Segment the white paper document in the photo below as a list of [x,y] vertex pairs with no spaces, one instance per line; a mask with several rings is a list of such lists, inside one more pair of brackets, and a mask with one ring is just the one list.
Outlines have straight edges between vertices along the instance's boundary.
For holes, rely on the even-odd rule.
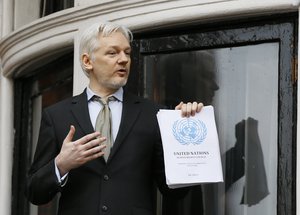
[[187,118],[181,116],[181,110],[161,110],[157,113],[157,117],[160,129],[162,139],[164,155],[165,168],[167,184],[170,188],[175,188],[189,186],[206,183],[210,183],[223,182],[223,177],[219,145],[218,136],[215,121],[213,106],[204,106],[201,112],[192,117]]

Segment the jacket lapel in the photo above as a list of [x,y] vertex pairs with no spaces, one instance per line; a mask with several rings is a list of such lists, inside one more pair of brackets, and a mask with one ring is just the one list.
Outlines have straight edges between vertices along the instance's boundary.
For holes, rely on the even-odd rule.
[[[71,111],[79,125],[82,130],[85,134],[89,134],[94,132],[94,129],[90,120],[90,116],[89,114],[87,97],[86,90],[83,90],[85,91],[81,94],[73,98],[72,103]],[[101,174],[101,169],[105,163],[105,160],[101,157],[100,159],[96,159],[85,164],[84,166],[91,169],[99,174]]]
[[123,106],[122,115],[121,121],[118,133],[116,139],[112,148],[112,150],[108,159],[108,163],[111,160],[118,150],[118,149],[132,128],[140,113],[141,109],[140,105],[139,105],[141,101],[138,97],[128,93],[124,92]]
[[[116,139],[109,157],[107,162],[109,162],[116,153],[118,149],[132,128],[139,115],[141,110],[140,105],[140,101],[139,97],[135,96],[124,91],[123,108],[121,121],[118,133]],[[88,134],[94,132],[94,129],[90,120],[86,90],[83,93],[73,98],[71,110],[74,116],[74,117],[85,134]],[[104,160],[105,159],[99,159]]]
[[94,129],[90,120],[90,118],[88,108],[88,104],[86,90],[83,93],[73,98],[72,102],[72,106],[71,110],[73,114],[79,125],[86,135],[87,134],[94,132]]

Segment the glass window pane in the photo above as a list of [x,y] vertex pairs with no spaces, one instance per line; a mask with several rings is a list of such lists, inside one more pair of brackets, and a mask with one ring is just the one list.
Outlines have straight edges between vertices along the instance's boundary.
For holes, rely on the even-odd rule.
[[74,7],[74,0],[41,0],[41,9],[40,16],[43,17],[58,11],[73,7]]
[[212,104],[215,108],[223,165],[225,183],[206,185],[202,186],[202,193],[198,187],[193,189],[182,203],[181,207],[184,214],[191,215],[200,215],[203,207],[203,214],[208,215],[250,215],[263,214],[276,215],[277,200],[277,160],[278,94],[278,84],[279,44],[275,42],[246,46],[164,54],[149,55],[144,58],[145,96],[159,102],[163,103],[172,108],[181,101],[201,101],[205,104]]

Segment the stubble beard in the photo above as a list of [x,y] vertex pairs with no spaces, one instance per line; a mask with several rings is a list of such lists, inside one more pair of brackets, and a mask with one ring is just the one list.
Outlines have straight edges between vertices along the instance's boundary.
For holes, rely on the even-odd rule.
[[127,77],[126,79],[118,81],[112,81],[109,83],[107,82],[103,84],[105,85],[109,88],[115,90],[117,90],[121,88],[122,87],[124,87],[127,83],[127,79],[128,81]]

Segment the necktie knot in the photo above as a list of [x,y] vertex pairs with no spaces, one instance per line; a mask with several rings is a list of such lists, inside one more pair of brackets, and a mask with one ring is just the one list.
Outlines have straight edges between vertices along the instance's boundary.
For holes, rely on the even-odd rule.
[[100,103],[105,106],[106,105],[111,101],[115,101],[117,99],[113,96],[104,97],[94,96],[93,96],[93,101],[96,101]]

